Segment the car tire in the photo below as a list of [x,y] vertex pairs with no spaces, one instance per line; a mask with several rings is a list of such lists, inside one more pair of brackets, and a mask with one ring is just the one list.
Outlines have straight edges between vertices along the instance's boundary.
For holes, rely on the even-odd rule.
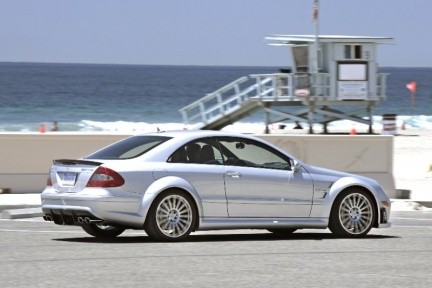
[[154,201],[148,213],[144,228],[149,237],[158,241],[180,241],[187,237],[195,227],[197,216],[197,214],[193,199],[190,195],[182,191],[171,191],[159,195]]
[[112,238],[116,237],[121,234],[125,231],[125,229],[112,226],[108,225],[104,225],[92,223],[83,223],[82,225],[82,229],[90,235],[99,238]]
[[294,228],[272,228],[270,229],[266,229],[270,232],[276,235],[280,235],[281,236],[285,235],[289,235],[293,233],[298,229]]
[[371,229],[374,225],[377,214],[373,200],[370,194],[360,189],[351,189],[340,194],[335,201],[332,208],[329,221],[329,228],[334,235],[341,237],[348,237],[352,238],[365,236]]

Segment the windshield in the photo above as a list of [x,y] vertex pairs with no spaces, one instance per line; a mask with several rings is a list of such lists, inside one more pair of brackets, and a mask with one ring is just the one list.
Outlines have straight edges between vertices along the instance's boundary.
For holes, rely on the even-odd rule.
[[135,158],[144,154],[160,144],[172,138],[169,137],[159,136],[133,136],[135,137],[130,137],[115,143],[87,156],[83,159],[105,159],[109,160],[124,159],[128,159]]

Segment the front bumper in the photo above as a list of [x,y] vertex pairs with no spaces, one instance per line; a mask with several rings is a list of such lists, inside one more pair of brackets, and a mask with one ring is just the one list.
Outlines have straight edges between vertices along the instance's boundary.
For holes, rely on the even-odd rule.
[[391,227],[391,223],[389,222],[390,218],[390,216],[391,206],[390,201],[382,201],[381,204],[383,204],[381,208],[380,209],[378,225],[377,229],[378,228],[387,228]]
[[378,228],[387,228],[391,227],[391,223],[380,223],[378,226]]

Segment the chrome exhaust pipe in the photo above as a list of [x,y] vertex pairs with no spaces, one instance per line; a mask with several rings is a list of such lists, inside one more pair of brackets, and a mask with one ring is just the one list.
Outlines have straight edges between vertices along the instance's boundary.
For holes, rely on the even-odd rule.
[[102,222],[102,220],[90,219],[89,217],[85,217],[84,220],[84,222],[88,224],[93,223],[97,223]]
[[43,218],[45,221],[53,221],[52,216],[50,215],[44,215]]

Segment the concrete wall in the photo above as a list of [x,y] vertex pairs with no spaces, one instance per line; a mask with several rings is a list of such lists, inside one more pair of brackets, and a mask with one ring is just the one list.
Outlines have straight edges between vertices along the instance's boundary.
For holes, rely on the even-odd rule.
[[288,135],[256,135],[274,144],[297,157],[304,162],[318,166],[361,175],[375,179],[383,186],[386,193],[391,198],[395,198],[395,187],[393,175],[393,137],[386,135],[358,135],[354,136],[346,135]]
[[10,188],[12,193],[29,193],[40,192],[44,189],[49,169],[54,159],[74,159],[83,157],[109,144],[128,136],[126,135],[83,134],[44,133],[46,134],[35,133],[33,134],[20,134],[0,134],[0,188]]
[[[0,134],[0,188],[10,188],[12,193],[28,193],[41,192],[44,188],[49,169],[54,159],[74,159],[83,157],[109,144],[128,136],[129,135],[85,134],[55,133],[11,134]],[[394,182],[392,174],[393,168],[393,138],[389,136],[379,136],[375,135],[369,136],[358,135],[354,136],[290,135],[257,135],[294,155],[303,161],[311,164],[347,172],[361,174],[378,180],[384,187],[389,197],[393,197],[395,192]]]

